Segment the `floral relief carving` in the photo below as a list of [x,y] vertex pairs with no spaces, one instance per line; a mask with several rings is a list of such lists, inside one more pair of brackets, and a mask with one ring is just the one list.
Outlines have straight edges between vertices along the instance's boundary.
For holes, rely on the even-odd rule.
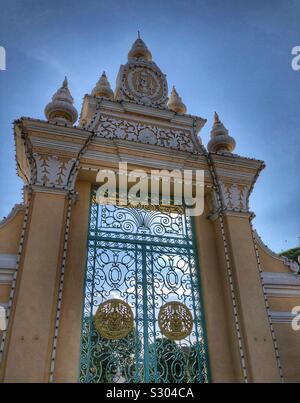
[[59,188],[65,188],[68,184],[68,180],[71,169],[75,161],[75,158],[69,159],[65,158],[56,156],[46,155],[34,153],[33,155],[35,159],[36,165],[36,179],[35,184],[43,186]]
[[182,130],[162,128],[160,127],[147,125],[135,122],[111,118],[106,116],[101,116],[97,130],[97,136],[111,139],[115,138],[135,141],[146,144],[156,145],[179,150],[198,153],[198,152],[192,140],[192,136],[191,132]]
[[240,211],[247,212],[248,210],[248,198],[250,190],[250,186],[246,185],[235,184],[225,184],[222,182],[220,182],[220,188],[224,206],[228,210]]

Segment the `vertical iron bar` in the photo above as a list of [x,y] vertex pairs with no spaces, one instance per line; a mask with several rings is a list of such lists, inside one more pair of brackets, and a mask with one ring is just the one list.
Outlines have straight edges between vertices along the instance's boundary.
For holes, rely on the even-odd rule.
[[147,273],[146,254],[145,245],[142,245],[142,270],[143,276],[142,274],[143,284],[143,318],[144,340],[144,375],[145,380],[144,378],[145,383],[149,383],[150,381],[149,362],[149,343],[148,320],[148,312],[147,287]]
[[135,248],[135,299],[136,303],[135,312],[136,312],[135,317],[135,322],[136,326],[135,333],[135,357],[136,363],[135,367],[136,369],[135,378],[135,382],[139,382],[140,380],[139,365],[140,356],[139,345],[140,345],[139,340],[139,315],[138,311],[139,305],[137,289],[138,291],[138,262],[139,264],[138,255],[138,246],[136,243]]

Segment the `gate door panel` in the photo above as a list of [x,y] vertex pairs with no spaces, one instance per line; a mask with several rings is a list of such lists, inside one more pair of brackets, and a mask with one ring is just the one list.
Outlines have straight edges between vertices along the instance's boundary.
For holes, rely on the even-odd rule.
[[80,382],[100,383],[105,382],[158,382],[171,383],[208,382],[206,347],[200,297],[200,288],[192,229],[191,218],[185,216],[183,207],[157,209],[153,206],[138,208],[108,205],[103,207],[95,202],[95,191],[91,197],[88,248],[82,328],[80,371]]

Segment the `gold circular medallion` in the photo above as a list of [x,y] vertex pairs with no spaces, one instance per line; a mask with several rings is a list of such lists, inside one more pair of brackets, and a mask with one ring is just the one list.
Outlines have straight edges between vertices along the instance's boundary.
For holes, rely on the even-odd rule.
[[187,306],[182,303],[174,301],[172,301],[163,305],[160,309],[158,317],[158,323],[161,331],[163,335],[172,340],[181,340],[189,336],[192,331],[193,325],[193,318],[191,313]]
[[110,299],[100,304],[97,310],[94,321],[96,329],[102,337],[112,340],[117,340],[126,337],[133,328],[133,320],[134,320],[132,311],[129,305],[125,301],[117,299]]

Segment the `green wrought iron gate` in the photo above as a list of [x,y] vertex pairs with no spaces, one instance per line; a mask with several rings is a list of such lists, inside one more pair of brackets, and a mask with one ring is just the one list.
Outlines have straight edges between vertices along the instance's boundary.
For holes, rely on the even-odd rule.
[[196,257],[192,229],[191,219],[186,217],[182,208],[157,209],[151,208],[137,208],[107,205],[102,207],[95,202],[95,191],[91,197],[84,304],[83,311],[80,369],[80,382],[179,382],[208,382],[207,360]]

